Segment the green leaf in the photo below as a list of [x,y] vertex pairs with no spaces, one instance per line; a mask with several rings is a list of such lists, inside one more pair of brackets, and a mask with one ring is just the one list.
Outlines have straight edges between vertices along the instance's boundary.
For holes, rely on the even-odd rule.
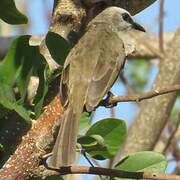
[[48,34],[46,36],[46,44],[52,57],[58,64],[63,65],[66,58],[68,54],[72,47],[64,38],[57,34],[52,32],[48,32]]
[[0,18],[7,23],[12,24],[26,24],[28,21],[27,17],[17,10],[14,0],[1,0],[0,3]]
[[24,55],[26,52],[27,47],[28,49],[28,44],[30,36],[23,36],[14,40],[11,45],[6,56],[3,60],[1,64],[0,65],[0,82],[5,82],[3,83],[9,84],[13,83],[13,81],[17,76],[18,71],[22,62],[24,59]]
[[88,128],[88,125],[90,124],[88,124],[92,117],[91,113],[85,112],[83,112],[81,117],[79,131],[81,131],[87,128]]
[[18,104],[15,100],[14,95],[12,91],[12,89],[9,89],[11,88],[5,85],[1,85],[0,88],[0,104],[5,108],[6,108],[10,110],[14,110],[20,114],[18,115],[20,115],[26,120],[30,120],[30,112],[26,110],[23,106]]
[[[37,94],[34,99],[33,103],[35,104],[34,111],[35,109],[35,117],[38,118],[41,113],[42,108],[44,100],[45,97],[48,91],[49,79],[49,74],[47,73],[48,71],[49,70],[47,64],[46,66],[42,65],[37,72],[37,74],[40,79],[39,88],[38,86]],[[42,62],[46,60],[41,60]]]
[[16,100],[13,87],[20,67],[22,58],[21,57],[21,52],[23,52],[24,44],[23,42],[28,40],[29,38],[29,36],[24,36],[20,38],[17,38],[12,44],[6,56],[0,65],[0,103],[3,107],[8,108],[8,109],[17,111],[24,119],[29,120],[30,118],[30,114],[24,107],[19,104],[18,103]]
[[[99,160],[103,160],[110,156],[111,156],[107,150],[107,147],[105,146],[103,137],[102,137],[98,135],[93,135],[91,136],[83,136],[78,138],[77,142],[81,145],[82,149],[86,151],[88,153],[94,158]],[[102,154],[103,152],[103,156]]]
[[[47,91],[47,84],[46,80],[44,76],[45,66],[43,56],[39,52],[38,47],[34,46],[30,46],[29,43],[30,36],[22,36],[14,40],[6,56],[0,65],[0,103],[2,106],[11,110],[14,110],[26,120],[30,120],[30,112],[27,108],[26,96],[27,94],[27,88],[29,81],[30,77],[33,75],[37,76],[40,80],[40,83],[37,94],[36,101],[37,106],[35,106],[35,110],[39,113],[41,110],[44,98]],[[16,88],[16,98],[15,93],[14,88]],[[17,92],[19,93],[17,98]]]
[[11,103],[9,102],[15,103],[16,99],[15,101],[15,97],[12,89],[9,85],[1,83],[0,84],[1,84],[0,89],[0,102],[4,107],[12,109],[11,108]]
[[[40,54],[39,55],[39,51],[37,47],[33,47],[29,46],[29,39],[25,41],[24,42],[24,49],[21,48],[23,47],[19,47],[19,50],[23,50],[23,53],[21,53],[20,57],[19,57],[21,61],[20,67],[17,75],[16,82],[18,88],[20,92],[21,97],[21,101],[24,101],[25,97],[27,93],[27,88],[30,78],[32,75],[36,75],[36,73],[39,69],[40,72],[40,67],[43,61]],[[44,70],[42,69],[41,69],[42,71]],[[15,59],[16,61],[16,56]]]
[[97,135],[92,136],[94,135],[90,136],[83,136],[79,138],[78,139],[78,143],[82,145],[81,146],[84,148],[86,148],[87,152],[89,147],[89,151],[92,149],[96,148],[98,145],[103,145],[104,140],[101,136]]
[[94,158],[101,160],[113,157],[116,154],[120,147],[124,142],[126,138],[127,132],[127,130],[125,122],[122,120],[110,118],[108,118],[97,122],[87,131],[86,136],[91,136],[92,138],[95,134],[97,137],[97,135],[102,137],[104,141],[103,142],[103,146],[99,146],[96,150],[89,151],[88,149],[88,153]]
[[[135,172],[139,171],[144,172],[164,172],[167,166],[167,162],[166,158],[162,155],[158,153],[149,151],[145,151],[143,152],[138,152],[128,156],[121,160],[115,167],[115,168],[119,170]],[[114,178],[117,179],[121,179],[119,178]]]

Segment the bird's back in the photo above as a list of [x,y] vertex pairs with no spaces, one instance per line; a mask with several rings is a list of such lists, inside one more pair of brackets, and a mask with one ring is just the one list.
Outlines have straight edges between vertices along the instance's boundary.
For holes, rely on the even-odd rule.
[[[118,75],[120,70],[124,63],[125,57],[125,53],[124,49],[123,42],[118,36],[111,28],[101,24],[97,24],[91,26],[85,34],[80,40],[67,57],[63,72],[64,75],[66,75],[66,83],[63,77],[61,83],[65,85],[60,87],[63,88],[66,86],[67,97],[70,103],[74,104],[73,108],[74,107],[80,106],[82,101],[83,101],[87,111],[92,111],[99,103],[105,95],[110,89]],[[62,93],[66,91],[61,90]],[[78,92],[76,90],[78,86]],[[64,97],[63,93],[61,96]],[[80,103],[78,106],[78,101]]]

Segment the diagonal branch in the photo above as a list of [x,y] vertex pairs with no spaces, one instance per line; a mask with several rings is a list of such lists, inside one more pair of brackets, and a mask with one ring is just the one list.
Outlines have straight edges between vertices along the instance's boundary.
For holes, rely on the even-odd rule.
[[180,113],[179,115],[178,122],[177,123],[174,130],[172,131],[170,137],[169,135],[168,141],[167,141],[165,146],[162,152],[164,154],[166,154],[168,149],[172,144],[173,139],[174,139],[177,132],[179,128],[180,124]]
[[[152,98],[158,96],[165,94],[174,92],[179,91],[180,91],[180,85],[176,85],[169,87],[165,87],[161,89],[157,90],[158,89],[149,92],[138,95],[134,95],[122,96],[114,96],[110,97],[108,101],[108,105],[111,105],[119,102],[123,102],[134,101],[139,102],[143,100]],[[101,105],[103,105],[102,103]]]
[[59,99],[58,95],[57,97],[53,99],[51,103],[46,107],[43,114],[39,117],[38,121],[34,124],[29,132],[24,136],[22,141],[20,145],[18,147],[13,156],[12,155],[0,171],[0,180],[16,180],[14,179],[22,180],[26,178],[28,176],[34,172],[31,172],[39,166],[39,157],[46,153],[45,150],[48,149],[49,144],[53,141],[53,128],[54,124],[57,124],[63,112],[63,110],[59,100]]

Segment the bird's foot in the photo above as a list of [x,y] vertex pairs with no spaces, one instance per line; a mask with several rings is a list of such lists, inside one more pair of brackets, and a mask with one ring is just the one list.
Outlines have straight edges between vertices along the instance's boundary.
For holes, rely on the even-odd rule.
[[41,159],[45,160],[52,156],[53,152],[51,152],[46,154],[42,156],[41,155]]
[[100,105],[106,107],[107,108],[111,108],[117,106],[117,103],[110,103],[111,99],[114,95],[113,93],[109,91],[107,94],[107,97],[103,100],[101,101]]

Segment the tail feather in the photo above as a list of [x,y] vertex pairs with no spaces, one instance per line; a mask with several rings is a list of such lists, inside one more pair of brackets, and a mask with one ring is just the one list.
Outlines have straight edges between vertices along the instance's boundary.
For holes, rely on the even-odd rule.
[[76,144],[78,129],[79,125],[79,121],[81,113],[74,113],[72,108],[70,105],[65,112],[63,116],[59,132],[53,149],[53,153],[50,165],[54,167],[69,166],[73,164],[75,160],[76,150]]

